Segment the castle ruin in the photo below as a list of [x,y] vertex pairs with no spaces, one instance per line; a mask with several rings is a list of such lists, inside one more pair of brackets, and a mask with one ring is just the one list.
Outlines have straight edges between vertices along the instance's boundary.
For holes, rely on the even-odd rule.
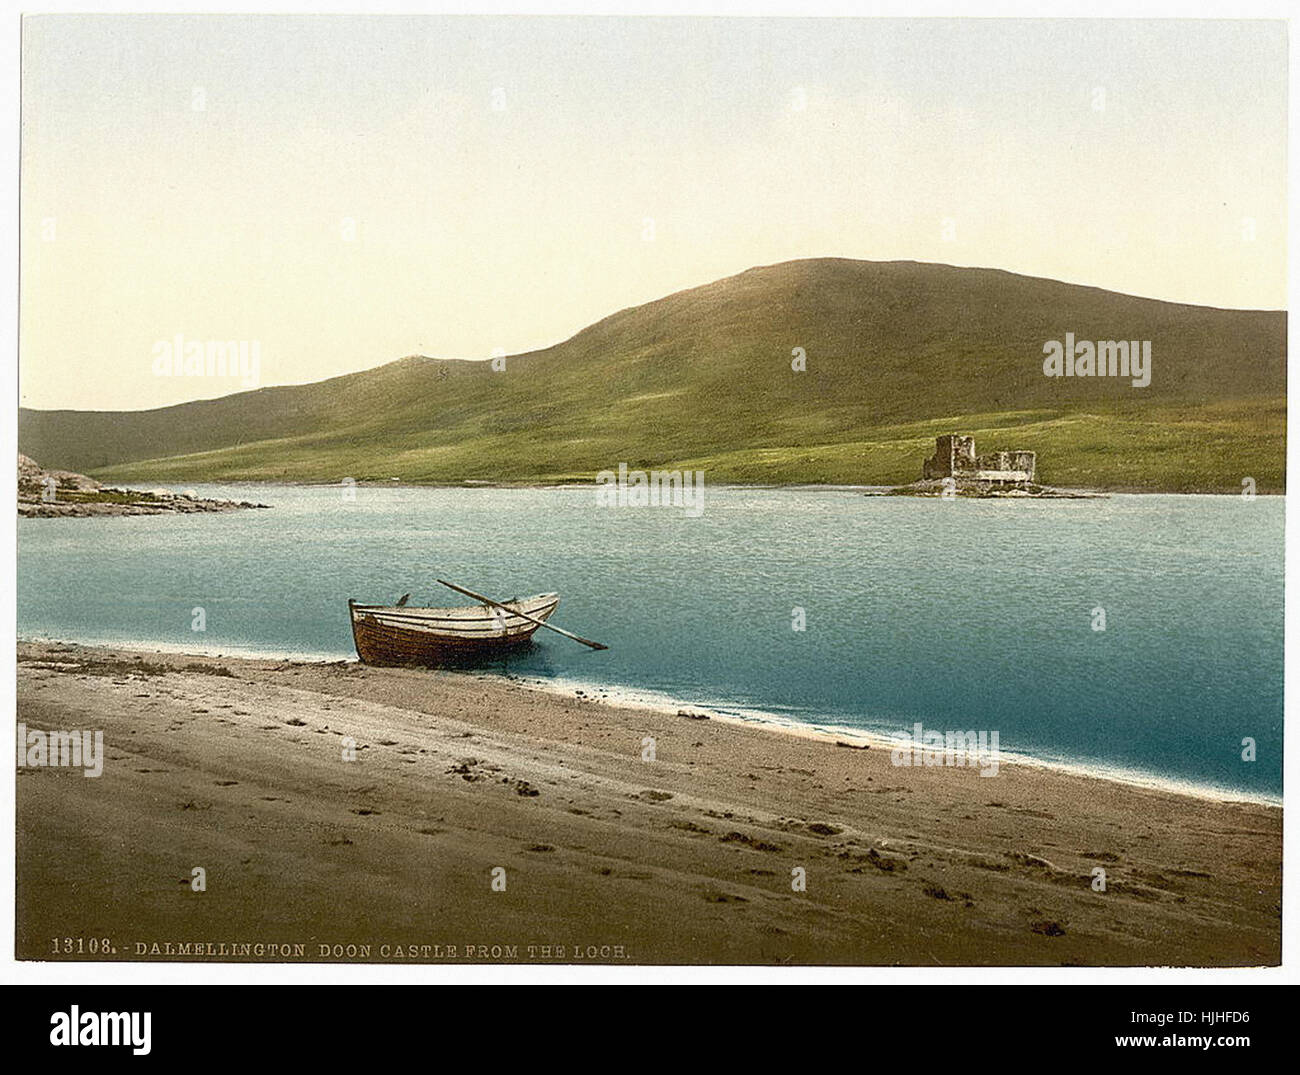
[[974,437],[962,435],[937,436],[935,456],[924,460],[922,480],[937,480],[951,478],[959,482],[981,483],[998,487],[1021,487],[1034,482],[1036,469],[1036,453],[1032,451],[998,451],[976,456]]

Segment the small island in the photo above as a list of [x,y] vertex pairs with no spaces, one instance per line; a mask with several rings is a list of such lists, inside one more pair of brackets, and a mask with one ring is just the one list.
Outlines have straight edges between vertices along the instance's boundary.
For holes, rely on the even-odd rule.
[[68,471],[48,471],[26,455],[18,454],[18,516],[23,517],[76,517],[206,513],[265,508],[269,505],[201,498],[196,495],[159,489],[144,491],[103,486],[88,476]]

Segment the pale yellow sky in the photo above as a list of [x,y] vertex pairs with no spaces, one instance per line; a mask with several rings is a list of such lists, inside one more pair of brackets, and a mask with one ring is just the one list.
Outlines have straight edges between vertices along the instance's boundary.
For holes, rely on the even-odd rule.
[[936,21],[48,16],[24,20],[22,233],[21,401],[26,407],[144,408],[238,391],[239,380],[155,375],[155,344],[174,339],[256,341],[262,385],[303,382],[376,365],[412,353],[471,359],[547,346],[616,310],[762,264],[820,255],[991,266],[1166,299],[1223,306],[1282,308],[1286,289],[1286,32],[1282,22]]

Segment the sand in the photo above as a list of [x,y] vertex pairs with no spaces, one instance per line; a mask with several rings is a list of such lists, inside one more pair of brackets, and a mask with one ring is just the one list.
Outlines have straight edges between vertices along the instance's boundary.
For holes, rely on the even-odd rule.
[[[1184,795],[1005,761],[992,779],[963,768],[898,768],[882,748],[855,749],[766,727],[696,719],[531,689],[501,677],[323,663],[208,658],[49,643],[19,643],[18,719],[30,729],[102,729],[106,755],[102,777],[50,766],[18,769],[17,957],[128,960],[955,965],[1277,965],[1280,957],[1282,809]],[[1093,870],[1105,869],[1105,892],[1095,890]]]

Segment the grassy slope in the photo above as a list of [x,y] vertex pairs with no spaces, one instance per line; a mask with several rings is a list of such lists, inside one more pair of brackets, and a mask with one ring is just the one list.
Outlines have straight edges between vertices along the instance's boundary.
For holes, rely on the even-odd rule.
[[[44,465],[92,472],[100,478],[317,480],[402,478],[411,481],[590,479],[594,471],[618,465],[702,467],[714,481],[891,483],[911,480],[938,432],[972,431],[983,447],[1039,450],[1043,481],[1060,484],[1181,490],[1237,490],[1248,475],[1264,490],[1284,487],[1285,313],[1228,311],[1153,301],[992,270],[827,259],[767,266],[615,314],[553,348],[508,359],[504,373],[476,363],[414,358],[314,385],[272,389],[144,413],[21,412],[20,446]],[[1111,378],[1051,380],[1041,374],[1042,343],[1069,330],[1081,339],[1125,337],[1153,340],[1154,378],[1145,390]],[[808,352],[808,372],[790,371],[790,351],[798,345]]]

